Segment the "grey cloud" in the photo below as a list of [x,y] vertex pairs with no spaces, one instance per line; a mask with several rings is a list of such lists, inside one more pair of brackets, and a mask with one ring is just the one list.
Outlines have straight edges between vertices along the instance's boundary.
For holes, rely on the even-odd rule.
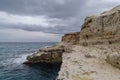
[[[42,31],[47,33],[62,34],[70,32],[79,31],[82,23],[83,23],[84,19],[87,15],[89,15],[93,14],[98,13],[111,8],[119,4],[120,1],[118,0],[99,0],[101,1],[95,0],[62,0],[65,2],[62,4],[58,2],[60,1],[54,0],[11,0],[0,0],[0,11],[3,11],[11,14],[24,15],[34,16],[35,15],[39,16],[40,15],[45,15],[52,19],[53,18],[60,19],[63,21],[59,23],[55,20],[52,22],[50,23],[58,23],[58,25],[54,27],[50,27],[46,28],[41,26],[29,25],[17,24],[19,25],[10,25],[6,23],[7,24],[2,24],[1,22],[1,26],[2,26],[6,28],[10,28],[21,29],[29,31]],[[63,26],[60,25],[63,24]]]
[[74,0],[64,0],[65,2],[66,3],[62,5],[58,3],[56,3],[56,0],[11,0],[13,1],[7,0],[1,0],[0,3],[0,10],[9,12],[10,13],[18,14],[29,15],[41,15],[45,14],[52,17],[56,17],[60,18],[63,17],[61,18],[71,17],[75,15],[84,4],[87,1],[76,0],[72,1]]
[[[68,27],[70,26],[62,26],[52,27],[48,27],[44,28],[40,26],[30,25],[22,25],[24,24],[15,25],[1,24],[0,25],[1,26],[0,29],[19,29],[27,31],[33,31],[40,32],[38,31],[42,32],[56,34],[64,34],[70,32],[80,31],[80,29],[76,30],[76,28],[79,28],[79,26],[77,27],[78,26],[74,27],[74,26],[70,28]],[[63,27],[64,27],[64,28],[63,29]]]

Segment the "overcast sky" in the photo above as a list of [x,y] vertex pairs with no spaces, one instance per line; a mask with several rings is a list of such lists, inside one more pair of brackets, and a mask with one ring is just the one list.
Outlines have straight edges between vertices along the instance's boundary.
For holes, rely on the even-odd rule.
[[0,42],[47,42],[54,41],[52,42],[60,41],[61,37],[64,33],[67,33],[76,31],[80,31],[81,24],[83,23],[84,19],[86,16],[95,14],[100,13],[106,10],[108,10],[120,4],[120,0],[0,0]]

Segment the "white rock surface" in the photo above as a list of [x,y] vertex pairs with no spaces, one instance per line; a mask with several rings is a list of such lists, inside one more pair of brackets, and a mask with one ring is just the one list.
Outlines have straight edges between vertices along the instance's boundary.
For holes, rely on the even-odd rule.
[[[106,61],[106,55],[111,54],[117,50],[113,49],[119,46],[115,45],[111,45],[111,46],[104,45],[98,45],[94,46],[85,47],[81,46],[74,46],[74,51],[71,53],[64,53],[63,56],[63,63],[61,67],[61,69],[59,73],[59,75],[56,80],[120,80],[120,70],[112,66],[108,63]],[[90,57],[86,57],[86,55],[92,56]],[[120,48],[120,46],[118,47]]]

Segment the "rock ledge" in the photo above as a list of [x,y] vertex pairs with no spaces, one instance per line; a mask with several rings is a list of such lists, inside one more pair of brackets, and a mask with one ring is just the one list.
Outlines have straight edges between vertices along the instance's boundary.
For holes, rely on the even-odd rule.
[[58,44],[54,46],[40,49],[38,52],[34,53],[31,55],[27,56],[27,61],[23,63],[25,64],[29,64],[42,63],[61,63],[62,61],[62,54],[65,52],[70,52],[71,51],[70,46],[67,45],[69,44],[65,44],[62,43]]

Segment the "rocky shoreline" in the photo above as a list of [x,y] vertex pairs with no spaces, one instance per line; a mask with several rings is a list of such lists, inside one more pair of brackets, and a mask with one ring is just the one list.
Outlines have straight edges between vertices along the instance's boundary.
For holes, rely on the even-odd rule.
[[72,45],[63,43],[59,43],[55,45],[54,46],[45,48],[39,49],[40,50],[36,52],[31,55],[27,56],[27,61],[23,63],[25,64],[29,64],[44,63],[52,63],[50,64],[58,63],[62,63],[62,56],[64,52],[69,52],[67,53],[71,52],[71,46]]
[[57,76],[56,80],[120,80],[120,76],[119,78],[120,72],[120,5],[110,10],[97,15],[90,16],[86,18],[84,23],[80,32],[69,33],[64,35],[62,38],[62,42],[54,46],[42,49],[41,48],[38,52],[31,55],[27,57],[27,62],[25,62],[25,64],[44,63],[62,63],[60,71],[58,77]]

